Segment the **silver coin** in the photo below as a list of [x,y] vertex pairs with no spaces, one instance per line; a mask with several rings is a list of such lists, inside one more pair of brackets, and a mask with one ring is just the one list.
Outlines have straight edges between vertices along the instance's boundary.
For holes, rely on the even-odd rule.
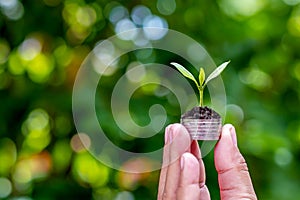
[[181,124],[187,129],[190,134],[192,139],[195,140],[218,140],[220,136],[221,132],[222,124],[222,120],[221,118],[217,119],[197,119],[185,118],[181,118]]

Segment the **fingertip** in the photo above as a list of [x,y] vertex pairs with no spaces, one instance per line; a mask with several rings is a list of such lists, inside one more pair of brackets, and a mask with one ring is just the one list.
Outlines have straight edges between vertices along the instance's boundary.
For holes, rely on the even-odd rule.
[[235,127],[231,124],[229,123],[228,123],[222,126],[224,127],[221,128],[225,129],[223,128],[228,129]]
[[184,153],[181,157],[181,170],[183,170],[185,168],[189,168],[191,169],[198,166],[198,161],[196,157],[192,154],[188,152]]
[[198,183],[199,181],[199,174],[200,176],[199,167],[199,163],[196,157],[190,153],[189,152],[185,152],[187,153],[182,154],[180,161],[181,165],[181,173],[180,186],[185,186]]
[[221,137],[216,146],[214,151],[215,153],[215,157],[214,155],[215,161],[215,165],[217,170],[223,169],[225,168],[229,168],[232,166],[233,156],[235,151],[234,148],[235,145],[234,145],[230,130],[231,129],[234,127],[230,124],[227,124],[222,127]]
[[224,126],[223,124],[222,131],[226,130],[230,132],[230,128],[231,129],[235,127],[231,124],[225,124]]
[[165,144],[168,144],[169,142],[168,138],[169,138],[170,131],[171,125],[169,125],[165,128],[165,132],[164,139]]
[[165,128],[165,132],[167,133],[174,132],[178,132],[182,131],[187,132],[186,128],[181,124],[179,123],[173,123],[175,124],[170,124]]
[[171,124],[166,127],[165,132],[165,144],[169,144],[168,143],[172,142],[173,139],[176,134],[177,131],[175,130],[178,130],[180,128],[180,124],[176,123],[175,124]]
[[[222,142],[225,141],[229,144],[230,143],[236,146],[237,146],[237,139],[236,135],[235,128],[232,124],[225,124],[222,128],[221,138],[220,141],[222,140]],[[230,137],[230,141],[229,139]]]
[[170,157],[170,162],[173,162],[180,158],[181,155],[185,152],[190,152],[190,146],[192,141],[190,135],[184,126],[178,123],[174,123],[176,124],[171,124],[166,127],[165,140],[165,147],[163,148],[168,149],[169,147]]
[[173,123],[175,124],[171,124],[166,127],[165,140],[165,142],[169,143],[173,141],[175,137],[179,135],[180,134],[181,136],[188,137],[191,141],[190,136],[190,135],[187,130],[182,124],[178,123]]
[[219,142],[217,143],[226,143],[226,145],[231,145],[233,144],[233,140],[232,139],[230,130],[233,126],[230,124],[225,124],[222,128],[221,136]]
[[230,124],[225,124],[222,129],[221,137],[215,148],[214,153],[215,164],[217,171],[221,170],[229,169],[235,165],[240,162],[242,156],[237,146],[237,142],[235,130],[234,126]]
[[179,130],[183,131],[181,130],[188,131],[186,129],[182,124],[178,123],[173,123],[175,124],[171,124],[166,127],[173,131],[181,131]]
[[239,150],[237,146],[237,141],[236,134],[234,126],[230,124],[227,124],[223,126],[220,140],[217,144],[215,150],[215,166],[218,173],[219,186],[220,186],[221,199],[230,199],[237,196],[235,194],[242,194],[243,197],[249,197],[249,199],[257,199],[252,185],[251,180],[245,160]]
[[237,138],[236,131],[234,126],[233,125],[230,129],[231,136],[233,144],[237,147],[238,146],[237,142]]

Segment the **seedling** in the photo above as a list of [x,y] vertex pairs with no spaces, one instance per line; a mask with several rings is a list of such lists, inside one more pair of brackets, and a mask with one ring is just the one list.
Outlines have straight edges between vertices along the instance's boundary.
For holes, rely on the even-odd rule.
[[195,107],[181,116],[181,122],[187,129],[191,135],[192,139],[197,140],[218,140],[219,138],[222,125],[221,122],[221,116],[216,112],[210,108],[206,107],[207,106],[203,107],[203,92],[207,84],[213,79],[220,75],[222,71],[226,68],[230,61],[227,61],[215,69],[206,79],[204,69],[200,68],[198,79],[198,82],[196,79],[188,70],[181,65],[174,62],[170,63],[177,68],[181,74],[193,81],[196,85],[198,89],[199,93],[199,107]]
[[171,64],[177,68],[181,74],[193,81],[196,85],[198,89],[199,93],[199,106],[202,107],[203,107],[203,92],[205,87],[208,83],[210,81],[220,75],[222,71],[226,68],[230,61],[228,61],[222,64],[218,67],[205,79],[205,73],[203,68],[200,68],[198,82],[195,78],[188,70],[181,65],[177,63],[173,62]]

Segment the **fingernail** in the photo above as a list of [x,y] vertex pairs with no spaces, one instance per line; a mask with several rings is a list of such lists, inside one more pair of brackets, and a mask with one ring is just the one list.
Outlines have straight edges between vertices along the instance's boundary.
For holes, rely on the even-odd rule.
[[164,138],[165,144],[169,143],[168,142],[169,135],[168,137],[169,133],[170,135],[170,130],[169,125],[167,128],[166,126]]
[[231,126],[229,130],[230,132],[231,138],[234,145],[237,147],[237,140],[235,128],[232,126],[232,128]]
[[168,142],[171,143],[173,139],[173,133],[174,135],[173,130],[170,126],[168,134]]
[[165,133],[165,144],[168,144],[172,142],[174,136],[172,135],[174,135],[172,126],[173,126],[175,125],[170,125],[166,128]]
[[185,163],[184,158],[184,156],[181,156],[180,163],[181,170],[183,170],[184,166],[184,161]]

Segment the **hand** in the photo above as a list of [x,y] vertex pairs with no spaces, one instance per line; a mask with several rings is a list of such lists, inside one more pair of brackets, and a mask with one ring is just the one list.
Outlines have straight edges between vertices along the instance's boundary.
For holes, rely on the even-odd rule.
[[[197,141],[191,141],[189,134],[185,128],[179,124],[174,124],[166,127],[165,138],[165,143],[163,159],[163,164],[160,176],[158,192],[158,200],[209,200],[210,196],[209,192],[205,184],[205,170],[200,151]],[[215,148],[215,166],[218,173],[218,178],[221,198],[222,200],[237,199],[249,199],[253,200],[257,198],[254,191],[246,162],[238,149],[235,130],[232,125],[225,125],[222,129],[221,137]]]

